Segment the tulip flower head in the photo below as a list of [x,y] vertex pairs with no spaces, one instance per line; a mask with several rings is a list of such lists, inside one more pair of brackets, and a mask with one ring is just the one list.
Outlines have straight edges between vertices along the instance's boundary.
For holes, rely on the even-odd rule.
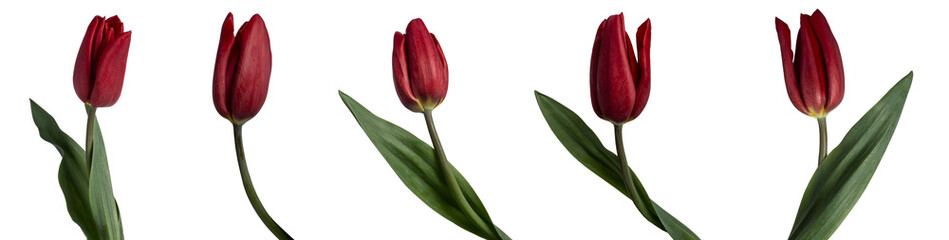
[[131,31],[124,31],[122,22],[116,15],[106,19],[100,16],[95,16],[88,27],[79,50],[75,64],[73,80],[75,91],[80,100],[94,107],[106,107],[114,105],[120,96],[125,73],[131,35]]
[[813,117],[821,118],[838,106],[842,100],[844,92],[844,74],[839,47],[825,17],[820,11],[816,10],[812,15],[800,14],[800,29],[797,36],[796,49],[792,53],[790,38],[790,31],[788,25],[780,19],[775,18],[776,27],[782,58],[787,91],[792,103],[800,112]]
[[235,123],[242,123],[254,117],[260,110],[267,96],[272,66],[272,58],[269,35],[263,20],[258,14],[253,15],[251,19],[243,24],[235,35],[233,16],[230,12],[224,21],[214,70],[212,94],[215,107],[221,116],[230,120]]
[[615,124],[621,124],[637,118],[644,108],[648,100],[650,88],[650,59],[651,25],[648,18],[638,29],[636,36],[636,51],[635,53],[630,38],[625,29],[624,17],[621,12],[602,21],[597,31],[592,53],[590,73],[590,87],[593,109],[599,117]]
[[397,95],[405,107],[414,112],[421,112],[434,109],[443,101],[447,93],[448,81],[448,72],[447,63],[439,43],[434,34],[430,33],[422,20],[417,18],[409,22],[405,34],[396,31],[394,38],[393,57],[393,76]]

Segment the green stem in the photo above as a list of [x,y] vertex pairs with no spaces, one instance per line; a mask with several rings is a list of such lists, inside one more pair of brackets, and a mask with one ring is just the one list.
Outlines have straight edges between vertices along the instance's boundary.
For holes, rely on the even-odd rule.
[[96,107],[87,106],[87,121],[86,142],[86,146],[85,150],[86,156],[86,161],[87,171],[91,172],[92,167],[93,145],[94,130],[95,124],[95,119]]
[[655,212],[652,202],[649,198],[645,191],[637,191],[633,176],[626,157],[622,133],[622,124],[614,124],[614,132],[618,158],[621,174],[628,197],[632,200],[639,211],[645,218],[659,228],[665,230],[665,229]]
[[819,165],[822,163],[827,154],[827,133],[826,118],[824,117],[819,117],[817,119],[819,127],[820,142],[819,151]]
[[434,124],[431,110],[425,110],[423,113],[430,136],[431,137],[436,157],[443,179],[449,187],[450,193],[463,212],[477,225],[483,230],[489,232],[493,232],[492,227],[487,225],[473,209],[463,194],[458,183],[455,178],[451,166],[446,157]]
[[276,237],[281,240],[290,240],[294,239],[276,223],[267,212],[258,197],[254,187],[246,164],[246,160],[244,152],[242,137],[242,124],[236,123],[234,125],[234,131],[235,145],[237,153],[237,157],[240,173],[245,191],[255,211],[261,220]]

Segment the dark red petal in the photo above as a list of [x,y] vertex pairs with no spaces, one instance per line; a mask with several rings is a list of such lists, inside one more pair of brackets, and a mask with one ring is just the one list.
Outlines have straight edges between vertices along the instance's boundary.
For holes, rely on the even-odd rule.
[[[631,80],[632,78],[632,83],[631,87],[638,93],[638,89],[635,87],[638,85],[639,71],[639,65],[636,59],[635,47],[634,46],[631,39],[628,34],[624,30],[625,40],[625,49],[627,53],[626,55],[628,66],[627,66],[630,70]],[[635,95],[631,97],[633,97],[634,102],[634,107],[636,98]]]
[[599,26],[597,30],[594,42],[591,59],[590,78],[590,84],[591,100],[593,108],[597,116],[605,119],[601,112],[599,108],[599,103],[597,95],[598,90],[597,79],[597,75],[599,58],[598,55],[601,47],[602,35],[603,29],[606,23],[606,19],[604,19]]
[[393,76],[396,92],[400,100],[405,107],[414,112],[420,112],[423,110],[420,104],[413,94],[409,81],[405,52],[405,38],[403,34],[397,31],[394,36],[392,60]]
[[630,119],[631,120],[636,118],[640,115],[647,103],[649,98],[651,83],[650,47],[651,45],[651,21],[647,18],[638,29],[636,36],[637,43],[639,76],[638,74],[636,82],[636,96]]
[[809,20],[809,16],[801,14],[801,27],[798,39],[798,52],[799,60],[797,58],[799,83],[802,99],[810,115],[815,116],[820,115],[824,110],[826,99],[826,93],[825,89],[826,85],[825,73],[823,59],[818,41]]
[[[92,64],[93,73],[97,68],[98,60],[102,50],[105,44],[104,34],[106,26],[107,26],[106,19],[102,19],[98,25],[93,36],[93,43],[92,53],[93,65]],[[93,76],[92,83],[94,86],[95,82],[94,75]]]
[[235,47],[240,53],[236,65],[230,91],[230,111],[235,121],[245,121],[253,117],[258,113],[265,101],[268,90],[272,67],[272,56],[269,35],[263,19],[256,13],[251,19],[241,27],[236,36]]
[[634,103],[635,91],[632,73],[630,67],[627,49],[627,36],[622,12],[620,15],[614,15],[609,17],[604,28],[600,49],[600,53],[598,54],[599,62],[597,72],[597,93],[599,108],[606,120],[616,123],[622,123],[626,122],[631,114]]
[[440,72],[442,73],[445,80],[440,82],[441,84],[440,88],[434,90],[438,93],[440,93],[440,97],[436,95],[435,98],[439,100],[436,104],[436,106],[443,101],[447,94],[448,83],[447,78],[448,80],[449,73],[447,65],[447,62],[442,49],[438,40],[434,34],[431,34],[431,36],[437,51],[438,57],[440,60],[440,66],[437,66],[441,69]]
[[124,25],[123,23],[117,15],[115,15],[105,20],[105,23],[108,28],[112,29],[113,34],[115,35],[119,35],[119,34],[124,32]]
[[216,57],[212,82],[212,96],[214,105],[219,114],[223,117],[230,118],[230,114],[227,108],[227,98],[230,85],[230,79],[226,77],[231,49],[233,48],[234,38],[234,23],[232,14],[228,13],[222,27],[218,49]]
[[826,67],[826,79],[827,83],[826,88],[827,95],[826,112],[829,112],[838,106],[842,100],[844,93],[844,72],[841,55],[838,44],[834,36],[826,19],[820,10],[816,10],[810,20],[821,48]]
[[94,63],[93,59],[94,53],[94,47],[93,42],[95,38],[94,35],[103,18],[99,16],[95,16],[88,26],[79,49],[74,67],[74,75],[73,77],[74,89],[77,95],[82,102],[88,102],[93,86],[93,77],[94,71],[93,67]]
[[432,108],[444,98],[445,94],[444,90],[447,85],[447,74],[442,66],[442,60],[435,45],[435,42],[421,19],[414,19],[408,24],[405,35],[406,57],[408,66],[410,85],[413,91],[414,96],[420,101],[425,108]]
[[798,81],[795,70],[795,64],[793,61],[793,56],[794,54],[791,49],[790,30],[787,24],[776,17],[775,22],[779,42],[779,46],[781,54],[787,93],[794,107],[804,114],[809,114],[803,102],[799,88]]
[[114,105],[120,97],[125,75],[126,65],[130,43],[131,31],[122,33],[104,47],[100,56],[96,72],[96,82],[93,88],[89,102],[93,107],[106,107]]
[[[100,51],[104,51],[105,48],[112,43],[114,39],[118,34],[115,33],[111,27],[107,26],[103,29],[103,32],[102,43]],[[101,57],[101,55],[97,57]]]

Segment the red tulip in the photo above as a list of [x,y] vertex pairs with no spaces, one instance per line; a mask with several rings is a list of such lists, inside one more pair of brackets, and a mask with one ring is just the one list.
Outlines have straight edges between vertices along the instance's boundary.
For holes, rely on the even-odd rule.
[[77,56],[74,71],[74,88],[80,100],[94,107],[106,107],[114,105],[120,96],[125,74],[127,57],[130,43],[131,31],[124,31],[122,21],[116,16],[105,19],[100,16],[95,16],[88,27]]
[[638,62],[630,38],[626,32],[623,14],[613,15],[602,21],[597,31],[591,59],[590,79],[592,104],[595,112],[602,119],[618,124],[624,123],[632,120],[639,116],[648,101],[650,86],[650,58],[651,26],[649,18],[639,27],[636,36],[636,46],[638,54]]
[[255,116],[263,105],[267,95],[272,66],[272,59],[269,36],[263,20],[258,14],[253,15],[251,19],[243,24],[235,36],[233,17],[229,12],[222,27],[221,37],[213,77],[213,99],[215,107],[220,115],[236,123],[242,123]]
[[793,53],[791,49],[789,25],[775,17],[776,26],[782,58],[787,91],[793,105],[802,113],[818,118],[823,117],[839,105],[842,100],[844,92],[844,74],[840,51],[836,40],[824,16],[820,11],[816,10],[812,16],[801,14],[801,26],[797,36],[796,49]]
[[439,43],[434,34],[429,33],[422,20],[417,18],[412,20],[407,26],[405,35],[399,32],[395,32],[393,52],[393,76],[397,94],[404,106],[414,112],[421,112],[425,110],[432,110],[442,102],[446,95],[448,84],[448,72],[447,63]]

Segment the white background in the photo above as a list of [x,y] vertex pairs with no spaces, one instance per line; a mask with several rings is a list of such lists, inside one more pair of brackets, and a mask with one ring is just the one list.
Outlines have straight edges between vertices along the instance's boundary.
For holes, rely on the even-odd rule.
[[260,12],[270,32],[274,63],[269,95],[263,110],[243,128],[249,167],[262,201],[279,224],[297,239],[478,239],[430,210],[402,184],[359,127],[336,94],[345,91],[375,113],[428,140],[422,116],[405,110],[396,97],[391,78],[392,34],[403,30],[412,18],[421,17],[443,45],[451,73],[449,93],[434,115],[450,160],[473,185],[497,224],[515,239],[669,239],[643,218],[626,198],[573,159],[552,134],[537,107],[532,90],[544,92],[577,112],[612,150],[612,125],[597,118],[590,107],[588,78],[590,51],[598,23],[610,15],[625,12],[629,34],[649,16],[653,25],[651,98],[642,116],[624,127],[630,163],[654,199],[704,239],[783,239],[788,235],[804,189],[817,163],[817,123],[794,109],[787,99],[773,17],[783,18],[797,34],[799,13],[823,10],[839,42],[846,71],[845,101],[828,117],[830,145],[835,146],[853,123],[895,83],[912,69],[916,77],[895,135],[869,187],[833,239],[930,239],[944,236],[947,208],[946,110],[949,69],[945,8],[909,2],[860,3],[804,1],[723,3],[642,1],[578,3],[484,1],[464,3],[388,1],[372,2],[169,1],[158,3],[103,2],[99,3],[7,1],[0,8],[0,54],[2,130],[0,141],[0,239],[82,239],[81,230],[70,220],[56,176],[61,158],[52,146],[40,139],[30,117],[28,97],[46,108],[73,139],[84,139],[85,113],[71,86],[74,58],[87,25],[94,15],[119,15],[133,35],[122,97],[115,106],[98,110],[107,145],[115,196],[121,206],[127,239],[269,239],[273,237],[255,215],[243,191],[236,164],[230,123],[216,113],[211,100],[211,78],[222,21],[230,10],[239,24]]

